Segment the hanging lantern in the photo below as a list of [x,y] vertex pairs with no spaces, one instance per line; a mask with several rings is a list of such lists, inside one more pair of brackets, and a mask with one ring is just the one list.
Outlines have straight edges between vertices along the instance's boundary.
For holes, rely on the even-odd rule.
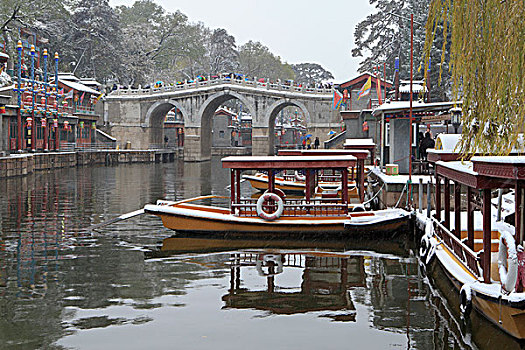
[[56,99],[53,104],[53,107],[56,111],[58,107]]
[[46,98],[42,96],[41,99],[41,104],[43,107],[46,103]]
[[92,122],[91,127],[91,129],[95,130],[96,128],[96,122]]
[[69,127],[69,122],[68,121],[64,121],[64,130],[67,131],[69,130],[68,125]]
[[26,119],[27,127],[30,128],[32,127],[32,119],[31,117],[27,117]]
[[58,128],[58,119],[53,119],[53,126],[54,128]]
[[0,114],[6,114],[6,110],[5,106],[0,106]]
[[47,126],[46,119],[44,118],[42,118],[41,122],[41,126],[44,128]]
[[80,121],[79,124],[80,129],[83,129],[84,127],[84,121]]

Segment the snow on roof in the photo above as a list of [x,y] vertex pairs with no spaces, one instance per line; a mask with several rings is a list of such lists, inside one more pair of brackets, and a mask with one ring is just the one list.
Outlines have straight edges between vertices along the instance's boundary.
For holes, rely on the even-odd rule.
[[473,166],[472,162],[452,161],[448,162],[440,161],[439,161],[435,163],[440,166],[454,170],[460,172],[472,175],[478,175],[478,173],[473,171]]
[[374,143],[372,138],[354,138],[352,139],[346,139],[344,145],[345,146],[365,146],[363,145],[370,146],[375,146],[375,143]]
[[[81,83],[88,86],[92,85],[93,86],[101,86],[101,82],[100,84],[98,81],[91,79],[81,79],[80,82]],[[60,80],[60,77],[59,78]]]
[[[438,102],[428,103],[416,101],[413,101],[412,107],[415,112],[434,111],[446,111],[455,106],[462,103],[461,101],[445,102]],[[373,111],[373,115],[378,115],[381,113],[390,114],[402,112],[408,112],[410,105],[410,101],[391,101],[382,104]]]
[[241,120],[251,120],[253,119],[251,115],[242,115],[241,118]]
[[113,141],[116,141],[117,139],[104,132],[97,128],[96,130],[95,128],[96,132],[97,132],[101,134],[107,138]]
[[75,90],[85,92],[96,95],[100,95],[100,92],[89,87],[83,84],[71,81],[60,79],[59,78],[59,82]]
[[474,156],[476,157],[472,157],[471,161],[474,162],[484,162],[493,163],[508,164],[521,165],[525,165],[525,156]]
[[[418,84],[413,82],[412,87],[413,94],[414,93],[419,93],[422,91],[427,92],[428,90],[424,85]],[[410,93],[410,84],[406,85],[401,85],[399,89],[400,92],[403,93]]]
[[[59,81],[62,80],[66,80],[73,81],[77,82],[81,80],[73,74],[71,73],[59,73],[58,75]],[[54,77],[51,78],[54,79]]]

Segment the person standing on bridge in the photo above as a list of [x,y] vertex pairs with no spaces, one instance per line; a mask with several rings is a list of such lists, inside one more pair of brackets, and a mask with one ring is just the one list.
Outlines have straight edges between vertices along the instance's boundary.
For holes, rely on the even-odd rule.
[[316,137],[315,141],[314,142],[314,149],[318,149],[319,148],[320,142],[319,137]]

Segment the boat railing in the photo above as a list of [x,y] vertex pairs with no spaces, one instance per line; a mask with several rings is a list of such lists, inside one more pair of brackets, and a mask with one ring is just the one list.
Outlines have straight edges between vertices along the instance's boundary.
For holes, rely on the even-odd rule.
[[[304,199],[292,199],[286,198],[284,201],[282,216],[300,217],[305,215],[317,217],[330,216],[345,216],[348,211],[347,205],[341,203],[339,199],[313,199],[308,202]],[[258,216],[257,211],[257,199],[251,198],[242,198],[240,202],[232,205],[233,212],[239,216],[250,217],[254,217]],[[269,203],[263,206],[264,211],[272,212],[276,210],[275,204]]]
[[448,229],[441,223],[437,219],[433,218],[435,232],[439,240],[450,249],[457,259],[461,261],[465,265],[467,269],[477,277],[481,277],[480,269],[478,263],[478,258],[477,254],[464,243],[452,232]]

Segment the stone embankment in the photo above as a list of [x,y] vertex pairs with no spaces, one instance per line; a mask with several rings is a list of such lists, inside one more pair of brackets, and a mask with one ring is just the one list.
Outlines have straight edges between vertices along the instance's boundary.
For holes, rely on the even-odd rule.
[[23,176],[37,171],[79,166],[93,165],[97,164],[112,165],[122,163],[134,163],[173,162],[176,156],[176,151],[168,150],[97,150],[95,151],[67,152],[56,152],[14,155],[7,157],[0,157],[0,178]]

